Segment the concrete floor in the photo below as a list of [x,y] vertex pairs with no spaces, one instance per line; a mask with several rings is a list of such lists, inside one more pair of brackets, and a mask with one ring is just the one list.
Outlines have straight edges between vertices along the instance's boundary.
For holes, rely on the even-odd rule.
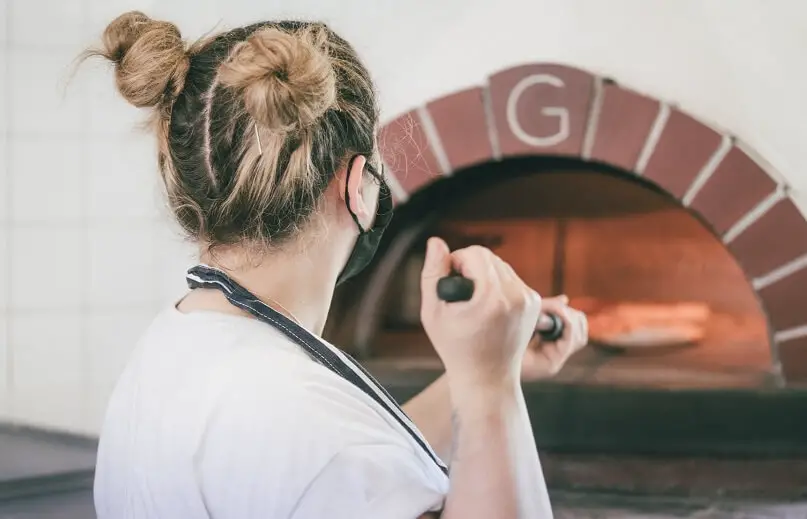
[[92,494],[90,488],[80,491],[19,499],[0,503],[0,519],[95,519],[96,517],[92,500]]
[[[547,454],[543,456],[544,466],[551,487],[556,519],[807,519],[807,460],[797,460],[744,462],[707,460],[623,458]],[[45,433],[38,431],[0,426],[0,519],[95,519],[91,487],[95,453],[95,441]],[[757,502],[739,502],[753,497]]]
[[0,484],[17,480],[44,477],[73,472],[93,470],[95,463],[96,443],[92,440],[47,433],[32,429],[0,426]]
[[[650,497],[641,498],[618,496],[592,496],[570,493],[554,493],[553,498],[556,519],[802,519],[807,518],[807,503],[774,504],[723,502],[692,502],[681,500],[661,500]],[[0,504],[0,519],[95,519],[91,491],[87,490],[13,501]]]
[[579,493],[575,492],[552,492],[552,500],[556,519],[803,519],[807,518],[807,501],[783,503],[779,502],[746,502],[730,500],[696,500],[680,498],[668,498],[652,496],[635,496]]

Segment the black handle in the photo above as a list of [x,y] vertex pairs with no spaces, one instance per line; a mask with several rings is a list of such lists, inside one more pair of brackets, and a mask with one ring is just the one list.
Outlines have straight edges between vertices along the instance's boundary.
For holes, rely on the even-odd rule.
[[437,294],[440,299],[446,302],[452,302],[467,301],[471,299],[474,291],[474,284],[473,280],[464,277],[458,274],[453,274],[439,279],[437,285]]
[[[437,287],[437,294],[440,299],[447,302],[458,302],[470,300],[473,295],[474,289],[474,281],[457,274],[452,274],[438,280]],[[557,316],[553,314],[541,314],[537,326],[537,330],[542,339],[549,342],[553,342],[559,339],[563,335],[564,325],[562,320]]]

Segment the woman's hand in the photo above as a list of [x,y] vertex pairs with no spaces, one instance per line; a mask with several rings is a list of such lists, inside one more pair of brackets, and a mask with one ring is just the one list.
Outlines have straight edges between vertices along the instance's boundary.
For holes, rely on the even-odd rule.
[[[449,490],[441,517],[448,519],[552,517],[551,507],[520,382],[522,361],[535,329],[541,309],[541,297],[521,280],[509,265],[487,249],[476,246],[450,252],[444,241],[432,238],[429,242],[422,278],[422,303],[421,318],[425,329],[446,368],[446,380],[452,406],[452,429],[454,437]],[[438,280],[453,270],[474,281],[474,293],[469,301],[448,303],[439,299],[436,290]]]
[[[458,390],[457,394],[478,390],[506,388],[510,390],[518,386],[524,353],[533,334],[541,308],[541,297],[520,279],[510,266],[485,247],[474,246],[450,252],[445,242],[433,237],[429,241],[422,277],[422,298],[421,317],[425,330],[445,366],[449,385]],[[436,287],[439,279],[450,274],[453,269],[475,282],[474,294],[469,301],[448,303],[437,298]]]
[[556,315],[563,321],[564,329],[563,335],[556,342],[544,342],[537,333],[530,343],[523,358],[521,376],[523,381],[532,381],[551,377],[559,372],[571,355],[583,348],[588,342],[588,326],[585,314],[568,306],[569,298],[564,295],[545,299],[544,298],[542,312]]

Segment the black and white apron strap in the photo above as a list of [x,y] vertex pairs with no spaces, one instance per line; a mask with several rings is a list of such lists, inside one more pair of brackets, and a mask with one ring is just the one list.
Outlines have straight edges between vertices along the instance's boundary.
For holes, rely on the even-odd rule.
[[385,389],[356,361],[348,354],[329,345],[293,321],[264,303],[220,270],[204,265],[198,265],[188,270],[187,281],[189,288],[210,288],[222,291],[230,303],[248,312],[258,319],[276,328],[304,350],[315,360],[357,387],[380,405],[406,430],[415,441],[437,465],[443,473],[448,474],[447,467],[434,452],[405,413]]

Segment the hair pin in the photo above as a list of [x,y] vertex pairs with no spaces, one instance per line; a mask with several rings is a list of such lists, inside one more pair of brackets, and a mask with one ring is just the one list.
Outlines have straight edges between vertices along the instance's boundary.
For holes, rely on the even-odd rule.
[[262,146],[259,133],[258,130],[257,124],[258,123],[254,124],[254,130],[257,143],[258,146],[259,156],[262,156]]

